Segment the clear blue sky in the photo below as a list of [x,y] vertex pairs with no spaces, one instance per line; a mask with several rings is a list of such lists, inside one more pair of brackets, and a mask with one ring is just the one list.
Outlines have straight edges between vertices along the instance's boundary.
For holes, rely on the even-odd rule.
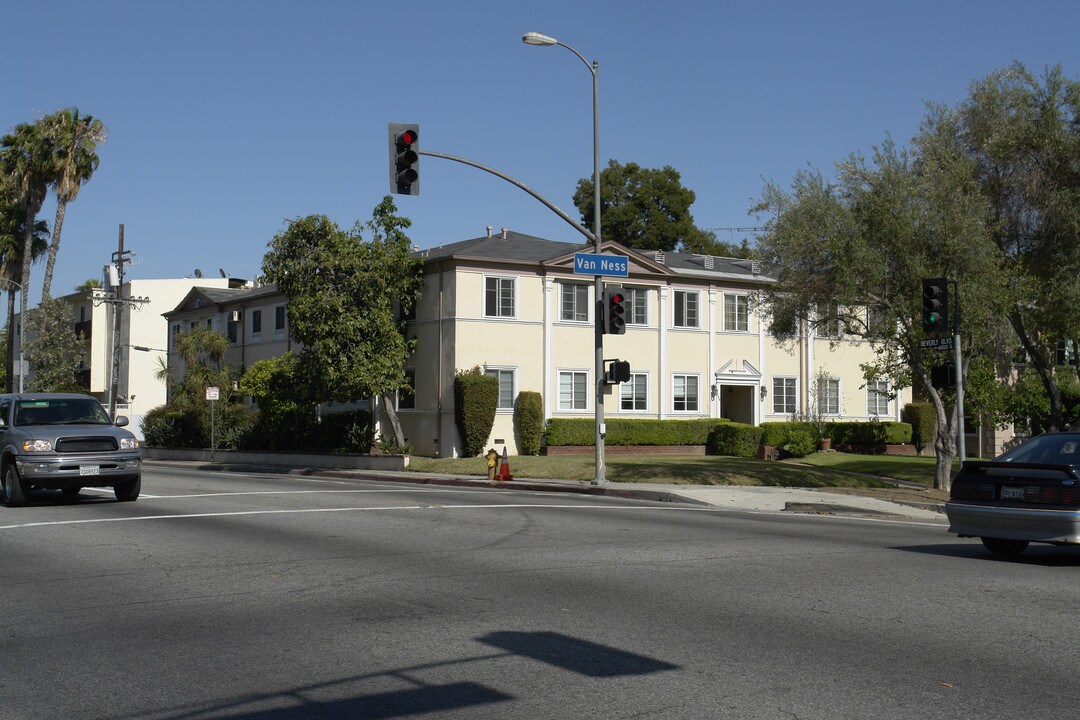
[[[320,212],[346,227],[366,218],[389,189],[387,122],[419,122],[422,148],[469,158],[520,179],[576,218],[571,198],[578,180],[592,173],[592,84],[588,68],[565,48],[524,46],[520,35],[535,30],[555,37],[599,62],[601,160],[677,169],[697,197],[692,214],[703,229],[754,226],[747,210],[767,179],[788,186],[795,172],[810,166],[831,174],[833,164],[854,151],[867,152],[889,135],[903,145],[916,133],[928,101],[954,104],[966,97],[970,82],[1018,59],[1036,73],[1060,63],[1069,77],[1080,78],[1080,3],[1070,0],[906,0],[902,2],[644,1],[414,0],[410,2],[231,0],[62,2],[9,2],[3,12],[6,72],[0,103],[0,132],[68,105],[103,120],[110,130],[97,173],[68,211],[53,293],[67,293],[85,279],[100,277],[124,223],[126,245],[142,259],[127,275],[145,279],[219,273],[252,279],[271,238],[292,218]],[[554,213],[508,182],[460,164],[426,157],[421,160],[421,196],[394,196],[417,246],[430,247],[480,236],[489,224],[564,242],[585,240]],[[43,266],[35,266],[30,298],[37,303]],[[52,224],[51,200],[41,214]]]

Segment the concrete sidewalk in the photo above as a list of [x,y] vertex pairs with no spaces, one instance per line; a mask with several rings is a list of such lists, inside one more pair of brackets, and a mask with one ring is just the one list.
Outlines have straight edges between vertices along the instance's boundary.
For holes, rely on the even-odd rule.
[[572,493],[667,502],[679,502],[744,511],[802,513],[902,519],[946,523],[942,505],[937,503],[902,503],[855,495],[827,493],[807,488],[766,487],[757,486],[685,485],[607,482],[600,486],[583,481],[516,478],[512,481],[492,482],[482,477],[427,473],[288,467],[263,465],[211,463],[192,461],[145,461],[146,466],[183,467],[203,470],[289,474],[319,477],[349,478],[433,485],[494,488],[523,491]]

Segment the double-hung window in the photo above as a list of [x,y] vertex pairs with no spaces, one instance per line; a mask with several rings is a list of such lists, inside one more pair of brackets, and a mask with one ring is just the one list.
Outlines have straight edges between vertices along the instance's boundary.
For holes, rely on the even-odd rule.
[[798,411],[798,403],[796,378],[790,377],[773,377],[773,414],[780,414],[795,415]]
[[687,374],[675,374],[673,378],[673,412],[697,412],[699,404],[698,397],[699,376]]
[[816,399],[818,412],[823,415],[840,415],[840,382],[838,378],[824,377],[819,377],[817,382]]
[[498,380],[499,392],[498,397],[497,410],[513,410],[515,394],[514,391],[514,369],[492,368],[485,369],[485,375],[494,377]]
[[559,371],[559,409],[570,411],[588,409],[588,402],[589,388],[588,373],[584,371]]
[[890,395],[889,384],[887,380],[872,380],[867,382],[866,386],[867,392],[867,411],[869,416],[888,416]]
[[630,313],[629,324],[638,325],[648,325],[648,290],[645,288],[627,288],[628,300]]
[[644,411],[648,410],[647,399],[647,385],[648,375],[644,373],[631,373],[630,380],[620,384],[620,409],[626,411]]
[[562,321],[583,322],[589,322],[589,285],[581,283],[563,283],[561,287],[561,308],[560,317]]
[[675,290],[674,295],[674,326],[680,328],[699,328],[699,293],[695,291]]
[[485,315],[489,317],[514,317],[515,313],[514,301],[515,289],[515,278],[503,277],[487,277],[485,281]]
[[748,332],[749,328],[748,320],[749,314],[749,296],[740,294],[726,293],[724,297],[724,331]]

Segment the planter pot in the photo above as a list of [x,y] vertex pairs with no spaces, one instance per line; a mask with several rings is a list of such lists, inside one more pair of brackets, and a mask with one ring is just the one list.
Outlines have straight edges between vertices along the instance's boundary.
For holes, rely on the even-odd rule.
[[822,438],[818,441],[819,449],[822,451],[831,451],[831,438]]

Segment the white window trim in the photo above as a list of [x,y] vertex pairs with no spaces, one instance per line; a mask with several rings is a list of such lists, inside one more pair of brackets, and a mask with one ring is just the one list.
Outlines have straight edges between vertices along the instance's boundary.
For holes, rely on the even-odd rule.
[[[702,330],[704,326],[703,317],[705,312],[704,305],[702,301],[702,291],[697,288],[672,288],[671,303],[671,328],[677,330],[685,330],[698,331]],[[697,297],[696,310],[696,325],[676,325],[676,314],[679,304],[679,296],[681,293],[692,294]]]
[[[516,319],[519,306],[519,285],[517,276],[497,274],[484,274],[481,289],[481,305],[483,317],[488,318],[501,320]],[[497,315],[488,314],[487,299],[487,285],[489,279],[502,280],[507,280],[511,282],[513,290],[512,297],[513,312],[509,315]],[[495,304],[498,305],[498,297]]]
[[[497,406],[496,411],[497,414],[512,414],[514,411],[514,403],[518,390],[518,378],[517,367],[512,366],[494,365],[484,365],[484,371],[486,375],[489,371],[498,373],[509,372],[511,375],[511,392],[510,405],[507,407],[501,406]],[[498,374],[496,378],[498,381]]]
[[[628,415],[635,414],[647,414],[651,412],[651,397],[650,388],[652,387],[651,380],[651,373],[647,371],[643,372],[631,372],[631,383],[622,383],[619,385],[618,406],[617,408],[619,413]],[[636,377],[645,377],[645,408],[641,409],[624,409],[622,406],[622,388],[633,385],[632,380]]]
[[794,392],[795,408],[793,414],[801,414],[801,400],[800,385],[798,376],[792,375],[776,375],[772,377],[773,385],[769,389],[772,396],[771,401],[771,415],[789,415],[786,409],[778,412],[775,408],[775,402],[776,398],[775,389],[775,380],[794,380]]
[[[558,412],[564,414],[579,414],[592,412],[593,406],[593,397],[594,393],[589,390],[593,388],[592,381],[592,373],[589,369],[583,368],[559,368],[556,373],[556,407]],[[586,377],[585,404],[586,408],[566,408],[562,406],[562,396],[561,391],[562,379],[562,375],[569,373],[583,373]]]
[[[670,397],[671,413],[675,415],[700,415],[703,411],[702,390],[703,386],[700,373],[696,372],[678,372],[672,372],[670,385],[671,393]],[[687,409],[681,410],[676,410],[675,405],[676,395],[675,382],[677,377],[682,377],[687,378],[692,377],[697,378],[696,409],[691,410]]]
[[[580,325],[589,325],[593,320],[593,307],[595,304],[592,300],[592,294],[590,287],[587,283],[570,281],[563,281],[559,283],[558,304],[558,322],[562,323]],[[585,307],[586,319],[582,320],[570,319],[563,317],[563,307],[564,291],[571,287],[575,288],[584,287],[586,291]]]
[[[721,326],[724,332],[739,333],[750,333],[752,329],[751,326],[751,297],[749,293],[727,292],[722,293],[723,303],[723,314],[721,320]],[[745,300],[746,310],[745,316],[746,328],[741,330],[738,326],[739,317],[738,314],[738,303],[740,299]],[[728,328],[728,316],[727,311],[729,298],[734,298],[735,308],[735,327]]]
[[[627,321],[627,325],[631,325],[639,327],[649,327],[651,316],[649,298],[650,288],[639,286],[625,286],[630,298],[630,312]],[[645,315],[645,319],[643,323],[634,322],[635,314],[635,308],[633,303],[633,299],[637,293],[643,293],[645,299],[644,303]]]
[[[890,383],[886,380],[881,380],[877,381],[867,381],[866,392],[866,411],[868,417],[883,417],[887,418],[891,416],[892,406],[891,388]],[[885,412],[872,412],[871,403],[871,397],[876,397],[879,403],[882,398],[885,403]],[[873,390],[870,386],[871,382],[884,383],[884,394],[878,391]]]

